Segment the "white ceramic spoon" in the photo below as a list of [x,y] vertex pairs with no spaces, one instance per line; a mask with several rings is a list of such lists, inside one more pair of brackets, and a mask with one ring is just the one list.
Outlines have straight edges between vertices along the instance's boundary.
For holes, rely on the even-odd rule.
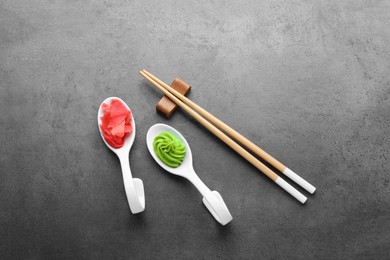
[[[231,221],[232,217],[229,211],[220,194],[216,191],[211,191],[201,180],[195,172],[193,168],[193,163],[191,150],[187,142],[183,136],[175,129],[167,125],[163,124],[154,124],[148,131],[146,138],[147,146],[150,153],[157,163],[163,168],[167,171],[171,173],[185,178],[192,182],[195,187],[199,190],[203,197],[203,202],[207,208],[218,222],[223,225],[225,225]],[[179,167],[175,168],[168,166],[158,158],[154,152],[153,145],[154,138],[162,132],[170,132],[181,140],[185,145],[186,149],[186,153],[184,159],[182,163]]]
[[129,153],[135,139],[136,127],[134,119],[134,115],[132,113],[132,124],[133,130],[130,136],[126,136],[125,142],[123,146],[119,148],[114,148],[109,145],[104,138],[100,128],[101,123],[101,119],[100,119],[103,114],[102,107],[103,103],[110,104],[113,99],[116,99],[120,101],[131,111],[130,109],[124,101],[117,97],[109,97],[103,101],[99,108],[98,113],[98,125],[99,131],[103,140],[110,150],[112,150],[118,157],[120,161],[123,175],[124,186],[130,209],[133,214],[139,213],[145,210],[145,203],[144,188],[142,180],[138,178],[132,178],[132,174],[130,169],[129,160]]

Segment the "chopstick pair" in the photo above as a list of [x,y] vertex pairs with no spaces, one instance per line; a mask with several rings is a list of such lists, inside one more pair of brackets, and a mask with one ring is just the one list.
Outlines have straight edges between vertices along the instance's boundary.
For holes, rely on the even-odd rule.
[[[157,88],[165,95],[184,110],[216,136],[267,176],[299,201],[303,204],[306,202],[307,198],[283,179],[256,158],[231,138],[235,139],[248,149],[269,163],[274,167],[310,193],[314,193],[316,188],[266,152],[226,124],[205,110],[195,103],[166,84],[150,73],[143,69],[140,74]],[[230,136],[226,135],[225,133],[229,134]],[[223,133],[220,129],[224,131]]]

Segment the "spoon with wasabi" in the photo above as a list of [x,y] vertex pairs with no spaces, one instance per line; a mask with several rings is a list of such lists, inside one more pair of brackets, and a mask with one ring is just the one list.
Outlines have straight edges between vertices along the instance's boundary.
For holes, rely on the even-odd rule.
[[226,205],[219,192],[210,190],[202,181],[195,172],[193,166],[192,152],[185,138],[174,128],[164,124],[155,124],[148,130],[146,138],[147,146],[150,153],[153,158],[161,167],[172,174],[183,177],[190,181],[198,190],[203,195],[203,203],[213,216],[220,224],[225,225],[231,221],[232,217]]

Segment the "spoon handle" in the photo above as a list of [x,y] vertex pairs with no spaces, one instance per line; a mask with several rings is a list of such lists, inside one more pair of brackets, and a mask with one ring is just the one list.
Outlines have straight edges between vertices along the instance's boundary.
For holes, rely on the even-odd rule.
[[211,191],[203,182],[199,177],[193,170],[191,173],[186,173],[187,179],[189,179],[202,195],[203,196],[205,197],[211,193]]
[[199,191],[203,197],[203,202],[207,208],[213,216],[220,224],[225,225],[233,219],[227,207],[220,194],[216,191],[211,191],[202,181],[195,172],[193,172],[189,174],[188,173],[187,177]]
[[119,155],[120,162],[123,176],[124,186],[129,205],[131,212],[134,214],[144,211],[145,207],[145,203],[144,188],[142,180],[138,178],[132,178],[132,176],[129,163],[129,159],[128,154]]

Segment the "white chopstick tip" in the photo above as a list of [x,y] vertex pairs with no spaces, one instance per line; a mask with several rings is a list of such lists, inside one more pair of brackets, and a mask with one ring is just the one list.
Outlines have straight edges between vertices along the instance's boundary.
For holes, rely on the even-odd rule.
[[284,180],[282,178],[278,177],[275,181],[275,183],[276,183],[291,195],[303,204],[307,201],[307,197],[306,197],[292,186]]
[[290,169],[286,167],[286,168],[283,172],[283,174],[290,178],[292,180],[303,188],[311,194],[312,194],[315,192],[316,188],[305,180]]

